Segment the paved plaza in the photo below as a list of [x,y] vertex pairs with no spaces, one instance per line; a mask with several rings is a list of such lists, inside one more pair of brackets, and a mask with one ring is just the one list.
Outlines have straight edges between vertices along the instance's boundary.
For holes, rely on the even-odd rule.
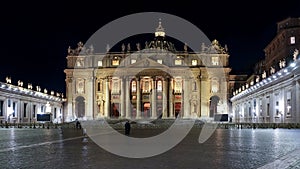
[[[0,130],[0,156],[1,158],[0,165],[2,169],[17,168],[53,168],[57,169],[62,168],[82,168],[86,169],[91,168],[111,169],[152,168],[166,168],[193,169],[199,168],[203,169],[222,168],[291,168],[299,168],[299,156],[300,142],[296,140],[300,137],[300,129],[217,129],[209,139],[203,144],[198,144],[198,139],[201,129],[197,128],[193,128],[184,140],[172,149],[162,154],[148,158],[135,159],[121,157],[110,153],[102,149],[89,138],[82,135],[82,130],[73,128],[65,129],[48,129],[12,128],[6,129],[4,128]],[[141,129],[133,128],[129,136],[136,137],[147,137],[161,132],[165,129]],[[119,132],[123,133],[125,132],[119,129]]]

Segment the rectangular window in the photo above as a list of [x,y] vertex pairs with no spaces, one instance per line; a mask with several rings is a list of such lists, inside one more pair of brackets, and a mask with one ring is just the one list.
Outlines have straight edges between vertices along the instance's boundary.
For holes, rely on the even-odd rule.
[[291,37],[290,38],[290,44],[295,44],[295,37],[293,36]]
[[11,100],[9,98],[8,103],[8,107],[11,107]]
[[219,65],[219,57],[212,57],[212,65],[216,65],[215,66]]
[[262,116],[262,101],[261,98],[259,102],[260,106],[260,111],[259,109],[260,113],[260,116]]
[[137,63],[136,62],[136,60],[135,59],[131,59],[131,64]]
[[112,65],[114,66],[118,66],[119,64],[119,60],[114,60],[116,59],[112,60]]
[[286,95],[287,98],[287,102],[286,100],[287,104],[287,111],[286,116],[291,116],[291,92],[289,92],[291,91],[287,92],[287,97]]
[[182,89],[182,81],[178,79],[178,81],[176,78],[175,83],[175,93],[181,93]]
[[56,112],[57,114],[57,109],[55,107],[54,109],[54,117],[55,119],[57,115]]
[[176,59],[175,61],[175,65],[182,65],[182,60],[180,59]]
[[14,101],[13,103],[13,117],[15,117],[16,107],[16,103]]
[[132,87],[131,90],[133,91],[131,92],[136,92],[136,81],[132,81],[132,85],[131,83]]
[[27,110],[27,103],[24,103],[24,106],[23,117],[26,117],[27,113],[26,108]]
[[196,66],[198,63],[199,62],[195,59],[193,59],[192,62],[192,66]]
[[3,116],[3,104],[4,102],[0,100],[0,116]]
[[270,116],[270,105],[271,104],[267,103],[267,116]]
[[160,79],[157,83],[157,91],[160,92],[162,91],[162,81]]
[[119,93],[119,81],[118,80],[114,80],[113,83],[113,88],[112,93],[117,94]]
[[100,61],[98,61],[98,67],[102,67],[103,65],[102,64],[102,60]]
[[102,91],[102,82],[98,82],[97,85],[97,91]]
[[162,64],[162,60],[160,59],[158,59],[157,62],[158,63]]
[[33,105],[33,117],[35,117],[36,109],[36,105]]

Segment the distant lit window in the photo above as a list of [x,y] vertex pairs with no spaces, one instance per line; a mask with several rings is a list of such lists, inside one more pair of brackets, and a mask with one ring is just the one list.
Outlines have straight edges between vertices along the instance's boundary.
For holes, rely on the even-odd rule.
[[218,79],[213,79],[211,83],[211,93],[217,93],[219,90],[219,84],[217,80]]
[[182,60],[180,59],[176,59],[175,61],[175,65],[182,65]]
[[296,41],[294,36],[293,36],[291,37],[290,38],[290,44],[295,44],[295,40]]
[[182,89],[182,80],[180,79],[176,79],[175,82],[175,93],[181,93]]
[[288,91],[286,97],[287,112],[286,113],[287,116],[291,116],[291,91]]
[[157,91],[160,92],[162,91],[162,81],[160,79],[157,83]]
[[160,59],[158,59],[157,62],[158,63],[162,64],[162,60]]
[[219,58],[217,57],[212,57],[212,65],[219,65]]
[[192,65],[195,66],[198,64],[196,59],[193,59],[192,61]]
[[150,90],[150,84],[148,80],[145,80],[143,84],[144,84],[143,87],[143,92],[149,92]]
[[133,59],[131,60],[131,64],[133,64],[137,62],[135,61],[137,60]]
[[98,61],[98,66],[102,66],[102,60],[100,61]]
[[112,93],[116,93],[114,94],[119,93],[119,82],[116,80],[114,80],[113,84],[113,88]]
[[114,59],[113,61],[112,59],[112,65],[114,66],[118,66],[119,64],[119,60]]
[[136,92],[136,81],[132,81],[131,88],[132,88],[132,92]]
[[102,83],[103,82],[98,82],[97,85],[97,91],[102,91],[103,90],[102,87],[103,89]]

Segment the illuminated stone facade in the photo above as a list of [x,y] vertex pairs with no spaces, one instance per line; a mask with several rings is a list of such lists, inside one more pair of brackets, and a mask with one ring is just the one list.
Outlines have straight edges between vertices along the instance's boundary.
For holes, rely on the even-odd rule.
[[[130,118],[134,119],[147,118],[153,119],[160,118],[173,118],[177,117],[186,118],[209,118],[218,113],[228,114],[228,91],[229,74],[230,70],[228,61],[229,55],[226,46],[222,47],[216,39],[210,44],[199,44],[202,49],[198,52],[190,52],[185,44],[182,51],[176,51],[174,44],[168,41],[161,23],[159,25],[154,35],[154,40],[149,43],[146,43],[143,49],[139,43],[134,50],[129,44],[121,46],[122,52],[112,52],[107,49],[107,53],[94,53],[94,47],[85,48],[82,43],[78,43],[78,47],[74,49],[69,48],[67,59],[67,67],[64,71],[66,75],[67,115],[67,120],[73,120],[77,118],[86,119],[109,118]],[[223,74],[218,73],[220,69]]]
[[255,68],[255,73],[249,77],[246,83],[242,84],[233,91],[233,97],[231,98],[232,104],[233,121],[238,122],[277,123],[300,123],[300,72],[299,51],[300,43],[298,42],[300,37],[300,18],[289,18],[278,23],[278,29],[277,34],[273,40],[265,47],[266,56],[265,60],[258,62]]
[[29,84],[25,87],[23,87],[23,82],[18,80],[18,85],[11,85],[11,78],[7,77],[6,79],[6,83],[0,82],[0,123],[4,124],[5,122],[10,123],[36,123],[41,121],[37,121],[37,114],[50,114],[50,122],[59,123],[63,122],[64,118],[63,104],[64,100],[61,93],[54,93],[54,91],[49,92],[47,89],[41,90],[40,85],[33,88],[32,84]]

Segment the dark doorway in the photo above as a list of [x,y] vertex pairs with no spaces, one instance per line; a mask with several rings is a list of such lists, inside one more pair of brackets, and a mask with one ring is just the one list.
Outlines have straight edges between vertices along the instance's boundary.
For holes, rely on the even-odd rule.
[[217,114],[217,109],[218,103],[220,99],[218,96],[212,96],[209,101],[210,101],[210,106],[209,110],[210,112],[209,117],[214,117],[215,114]]
[[175,116],[177,119],[178,115],[180,118],[181,108],[181,103],[180,102],[176,102],[175,105]]
[[111,105],[112,108],[111,113],[111,117],[114,118],[118,118],[120,114],[119,111],[119,103],[112,103],[112,107]]
[[143,115],[141,115],[145,118],[151,117],[150,116],[150,103],[149,102],[145,102],[143,105]]
[[84,97],[80,96],[79,96],[74,100],[76,101],[75,106],[75,112],[78,118],[83,118],[85,115],[85,101]]

